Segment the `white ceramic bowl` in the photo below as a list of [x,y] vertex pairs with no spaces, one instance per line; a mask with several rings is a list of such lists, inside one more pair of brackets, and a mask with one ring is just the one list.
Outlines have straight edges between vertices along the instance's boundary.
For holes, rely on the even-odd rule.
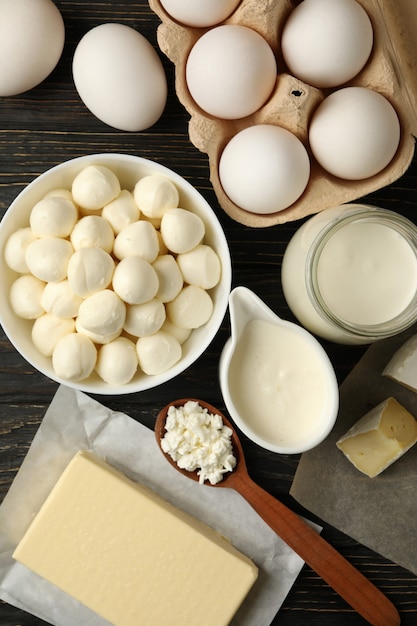
[[[215,336],[223,320],[228,304],[228,298],[231,286],[231,261],[227,241],[221,226],[213,210],[197,190],[180,176],[162,165],[137,156],[110,153],[84,156],[60,164],[45,172],[29,184],[17,197],[6,212],[0,224],[0,295],[1,299],[0,322],[7,336],[18,352],[35,368],[56,382],[87,392],[101,394],[124,394],[143,391],[161,384],[173,378],[185,370],[200,357]],[[14,231],[29,224],[29,215],[34,204],[42,198],[44,194],[55,188],[70,188],[73,178],[89,164],[101,164],[110,168],[119,178],[122,188],[132,189],[139,178],[154,173],[159,173],[171,179],[177,187],[180,197],[180,206],[196,213],[203,219],[206,229],[205,242],[212,246],[220,257],[222,268],[221,280],[218,285],[209,292],[214,302],[214,309],[210,320],[202,327],[193,331],[183,346],[182,358],[169,370],[159,375],[148,376],[138,371],[132,381],[122,386],[111,386],[100,379],[95,373],[85,380],[76,383],[62,380],[54,373],[51,359],[40,354],[33,344],[31,338],[31,329],[34,322],[18,318],[10,306],[9,295],[11,285],[18,275],[7,266],[4,260],[4,248],[8,238]]]

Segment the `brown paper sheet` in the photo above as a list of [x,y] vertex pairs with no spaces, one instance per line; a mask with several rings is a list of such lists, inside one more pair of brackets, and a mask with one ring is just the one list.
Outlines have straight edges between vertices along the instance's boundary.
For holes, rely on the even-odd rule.
[[415,446],[377,477],[369,478],[356,469],[336,446],[336,442],[360,417],[387,397],[393,396],[417,418],[417,394],[381,375],[382,371],[392,356],[408,338],[417,332],[417,325],[401,334],[374,344],[368,349],[362,359],[343,383],[340,390],[340,409],[335,427],[327,439],[316,448],[302,455],[290,492],[299,503],[326,522],[383,556],[417,575],[417,446]]

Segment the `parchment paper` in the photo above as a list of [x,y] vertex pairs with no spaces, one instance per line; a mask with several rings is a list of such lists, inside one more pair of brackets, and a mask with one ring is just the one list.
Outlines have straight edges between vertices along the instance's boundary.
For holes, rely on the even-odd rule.
[[31,613],[56,626],[104,626],[107,622],[10,558],[13,550],[63,470],[76,452],[81,449],[91,449],[133,478],[153,489],[167,500],[198,518],[228,537],[236,547],[253,559],[261,571],[259,577],[233,622],[234,626],[266,626],[270,624],[294,582],[303,564],[302,560],[283,543],[259,517],[240,495],[229,489],[217,489],[196,483],[181,475],[165,461],[157,446],[153,432],[123,413],[114,412],[80,392],[61,386],[48,409],[22,465],[0,509],[0,597],[7,602]]
[[302,505],[322,519],[366,546],[417,575],[417,446],[415,446],[377,477],[369,478],[357,470],[336,447],[336,442],[358,419],[384,399],[393,396],[417,418],[417,394],[381,375],[382,371],[392,356],[408,338],[417,332],[417,325],[399,335],[373,344],[341,386],[340,409],[335,428],[327,439],[316,448],[302,455],[290,492]]

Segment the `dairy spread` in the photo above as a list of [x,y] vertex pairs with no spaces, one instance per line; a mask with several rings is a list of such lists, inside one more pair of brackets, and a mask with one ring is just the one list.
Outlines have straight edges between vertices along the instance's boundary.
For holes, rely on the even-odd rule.
[[417,335],[414,335],[402,345],[387,364],[382,373],[385,376],[408,388],[413,391],[417,392]]
[[417,442],[417,421],[398,401],[391,397],[375,407],[365,415],[343,436],[337,442],[337,446],[357,469],[372,478],[379,474],[397,460]]
[[82,603],[116,626],[171,626],[175,624],[186,624],[190,626],[227,626],[256,580],[258,571],[252,561],[233,547],[230,542],[209,527],[166,502],[153,492],[128,478],[90,452],[80,452],[70,462],[15,550],[14,558]]
[[197,471],[201,485],[207,480],[212,484],[216,484],[222,480],[225,473],[233,471],[236,465],[236,460],[231,442],[232,430],[224,424],[220,415],[211,413],[195,401],[188,401],[182,407],[169,406],[165,427],[166,432],[161,441],[161,447],[177,464],[181,468],[191,472]]

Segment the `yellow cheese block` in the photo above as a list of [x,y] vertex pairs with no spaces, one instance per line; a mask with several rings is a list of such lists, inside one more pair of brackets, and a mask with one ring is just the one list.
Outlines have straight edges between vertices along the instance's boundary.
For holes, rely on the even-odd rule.
[[382,373],[383,375],[417,393],[417,335],[414,335],[402,345],[393,356],[386,366]]
[[341,438],[336,442],[338,447],[358,470],[372,478],[378,475],[407,451],[417,442],[417,421],[398,401],[391,397],[374,408],[364,416]]
[[90,452],[81,451],[70,462],[15,550],[14,558],[81,602],[116,626],[204,626],[215,626],[228,624],[257,578],[258,571],[255,565],[217,532],[166,502],[150,490],[132,481]]

